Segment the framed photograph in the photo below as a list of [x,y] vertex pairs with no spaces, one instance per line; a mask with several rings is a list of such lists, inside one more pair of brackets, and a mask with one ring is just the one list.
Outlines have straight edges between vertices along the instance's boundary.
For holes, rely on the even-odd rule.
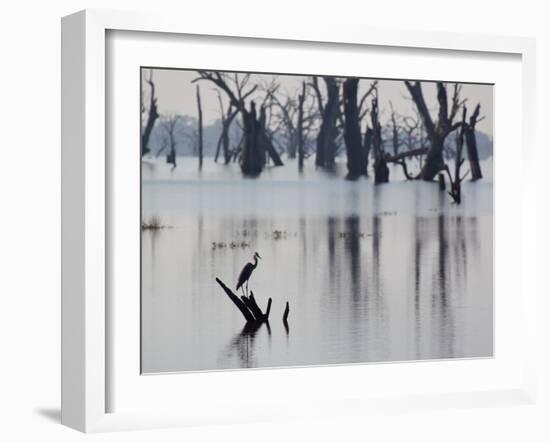
[[527,39],[344,28],[336,26],[333,30],[219,26],[202,19],[185,28],[168,17],[88,10],[63,18],[63,133],[62,422],[84,432],[351,414],[424,408],[478,406],[531,402],[535,388],[533,357],[534,269],[527,265],[528,253],[535,247],[532,191],[516,185],[517,173],[525,174],[533,157],[534,43]]
[[209,370],[486,357],[493,357],[493,84],[445,82],[309,75],[238,72],[142,67],[141,276],[141,374]]

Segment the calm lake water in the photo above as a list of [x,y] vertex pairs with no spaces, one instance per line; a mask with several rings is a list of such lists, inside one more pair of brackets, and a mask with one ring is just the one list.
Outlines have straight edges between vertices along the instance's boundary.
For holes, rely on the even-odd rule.
[[[466,182],[463,186],[463,205],[457,206],[434,183],[404,182],[399,168],[391,169],[390,184],[374,186],[369,178],[350,183],[342,178],[346,171],[334,174],[316,171],[309,163],[301,176],[294,162],[264,172],[259,179],[243,179],[237,165],[225,167],[205,158],[204,170],[198,174],[196,158],[181,158],[174,171],[162,161],[147,161],[142,164],[142,201],[144,221],[155,215],[169,228],[142,231],[142,368],[145,373],[390,361],[493,356],[493,205],[492,162],[482,163],[485,179],[474,184]],[[256,251],[263,257],[250,280],[250,287],[262,309],[270,296],[273,300],[270,321],[252,334],[243,332],[244,319],[215,281],[217,276],[234,290],[240,271]],[[290,304],[289,327],[286,331],[281,318],[287,300]]]

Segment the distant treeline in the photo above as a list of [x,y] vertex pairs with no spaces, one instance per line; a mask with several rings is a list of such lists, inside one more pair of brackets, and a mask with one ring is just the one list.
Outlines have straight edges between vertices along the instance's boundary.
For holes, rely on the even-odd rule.
[[[469,105],[462,93],[463,85],[459,83],[403,81],[414,110],[414,115],[399,115],[391,101],[379,96],[379,81],[352,77],[304,76],[300,85],[290,92],[282,91],[279,77],[266,75],[258,77],[245,73],[199,70],[190,84],[195,84],[196,119],[187,115],[159,114],[152,69],[142,80],[149,86],[149,97],[141,96],[141,114],[142,122],[141,155],[166,156],[166,162],[177,168],[177,156],[198,156],[197,167],[202,170],[204,157],[213,157],[225,164],[238,163],[243,176],[258,177],[267,166],[284,166],[286,159],[297,159],[296,165],[301,174],[306,159],[314,156],[316,167],[330,171],[335,169],[337,158],[346,156],[347,180],[356,180],[372,173],[376,185],[390,182],[390,164],[400,165],[408,181],[420,180],[439,183],[440,190],[446,190],[456,204],[461,202],[461,183],[467,178],[474,182],[483,178],[480,160],[492,156],[492,142],[475,128],[485,117],[481,112],[481,102]],[[204,124],[200,84],[213,87],[218,96],[220,117],[211,125]],[[437,104],[426,101],[423,84],[435,88]],[[420,169],[412,173],[409,168],[411,158],[418,160]],[[382,122],[384,111],[390,120]],[[467,170],[460,170],[467,160]]]
[[[198,144],[197,117],[178,115],[175,129],[176,155],[181,156],[198,156]],[[149,141],[150,155],[166,154],[169,141],[167,137],[167,121],[161,116],[153,129]],[[203,130],[204,156],[211,157],[215,155],[222,127],[221,118],[208,125],[204,125]],[[485,160],[493,156],[493,140],[483,132],[476,131],[479,159]],[[242,130],[236,124],[232,124],[229,133],[229,144],[235,146],[241,141]],[[282,155],[285,149],[285,139],[274,134],[275,144]],[[455,141],[450,138],[446,140],[446,153],[449,158],[453,155]],[[386,150],[391,149],[391,140],[389,136],[382,140]],[[305,150],[314,151],[315,147],[314,143],[309,143]],[[345,150],[339,149],[339,155],[345,156]],[[391,129],[387,126],[387,133]]]

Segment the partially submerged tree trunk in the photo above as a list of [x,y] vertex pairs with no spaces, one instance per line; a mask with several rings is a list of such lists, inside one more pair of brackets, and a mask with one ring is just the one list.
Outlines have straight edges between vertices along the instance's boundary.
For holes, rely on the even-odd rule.
[[197,102],[198,118],[198,146],[199,166],[199,170],[203,169],[202,168],[203,162],[203,129],[202,110],[200,92],[199,86],[197,84],[196,93]]
[[169,115],[161,120],[161,128],[165,131],[166,137],[166,144],[162,148],[163,151],[166,145],[169,149],[166,158],[167,163],[171,164],[176,168],[176,147],[177,143],[176,139],[178,132],[178,124],[180,117],[176,115]]
[[244,141],[240,164],[243,174],[251,176],[256,176],[260,174],[263,169],[265,158],[259,148],[260,146],[259,126],[256,114],[255,102],[251,102],[250,112],[242,112],[243,119]]
[[344,116],[344,137],[346,148],[348,173],[347,178],[352,180],[366,174],[366,159],[363,152],[362,139],[360,124],[358,103],[357,96],[359,79],[355,78],[347,78],[343,84]]
[[243,118],[244,142],[241,158],[241,169],[244,174],[250,176],[256,176],[260,174],[266,163],[266,154],[271,158],[275,166],[282,166],[283,162],[274,147],[268,134],[265,125],[265,109],[261,110],[259,119],[257,116],[255,103],[251,101],[251,106],[250,111],[242,112]]
[[[327,91],[327,99],[324,105],[320,101],[319,106],[321,111],[322,119],[317,141],[316,166],[328,169],[333,168],[334,164],[336,148],[337,126],[336,126],[339,108],[339,94],[337,80],[333,77],[323,77]],[[317,85],[317,78],[314,76],[314,84],[316,88],[316,92],[319,100],[321,100],[319,89]]]
[[259,155],[262,159],[262,168],[269,164],[268,149],[268,143],[270,143],[266,131],[266,113],[264,107],[260,107],[260,111],[259,116],[257,123],[257,144],[256,148],[259,152]]
[[439,173],[438,176],[439,189],[442,191],[444,191],[446,188],[445,180],[445,176],[443,173]]
[[298,138],[299,136],[296,128],[296,131],[290,132],[290,134],[286,151],[289,159],[295,159],[297,155],[298,149]]
[[374,180],[375,184],[386,183],[389,181],[389,171],[384,153],[382,147],[381,127],[378,116],[378,99],[374,98],[372,101],[371,118],[371,122],[373,126],[373,141],[374,163],[373,167],[374,171]]
[[149,111],[147,121],[141,139],[141,155],[143,156],[150,152],[150,150],[148,147],[149,139],[156,121],[159,116],[157,108],[157,99],[155,96],[155,86],[152,80],[152,71],[150,78],[146,80],[149,85],[151,89],[150,102],[149,107]]
[[166,162],[169,164],[173,164],[172,165],[175,169],[176,165],[176,155],[175,144],[172,140],[170,143],[170,150],[166,158]]
[[405,81],[406,86],[416,106],[424,124],[430,144],[430,148],[428,152],[424,163],[418,178],[428,181],[433,181],[437,174],[441,171],[445,169],[445,163],[443,157],[444,141],[449,134],[460,126],[460,123],[452,123],[461,104],[459,100],[460,87],[455,83],[450,113],[448,107],[448,101],[446,88],[444,83],[440,82],[436,83],[437,91],[437,98],[439,106],[438,115],[438,119],[435,124],[432,119],[424,98],[420,81],[411,82]]
[[477,142],[475,132],[475,128],[478,121],[479,114],[480,110],[480,104],[478,104],[475,109],[474,112],[470,118],[470,120],[465,129],[465,138],[468,155],[469,162],[470,166],[471,178],[473,182],[483,177],[481,169],[479,162],[479,158],[477,146]]
[[306,86],[304,81],[302,84],[302,91],[298,98],[298,122],[297,126],[298,134],[298,166],[300,173],[303,169],[304,157],[304,136],[303,119],[305,95],[305,90]]
[[466,112],[466,107],[463,108],[462,124],[456,138],[455,164],[454,177],[451,174],[448,168],[446,169],[448,173],[450,182],[450,189],[449,194],[457,205],[461,203],[461,183],[464,179],[466,175],[465,174],[462,178],[460,174],[460,169],[464,161],[462,154],[466,124],[465,120]]

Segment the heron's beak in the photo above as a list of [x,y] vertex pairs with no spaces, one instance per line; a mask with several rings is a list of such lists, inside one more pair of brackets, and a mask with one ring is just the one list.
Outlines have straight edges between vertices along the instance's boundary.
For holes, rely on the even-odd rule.
[[256,256],[260,259],[262,259],[260,255],[257,253],[256,252]]

